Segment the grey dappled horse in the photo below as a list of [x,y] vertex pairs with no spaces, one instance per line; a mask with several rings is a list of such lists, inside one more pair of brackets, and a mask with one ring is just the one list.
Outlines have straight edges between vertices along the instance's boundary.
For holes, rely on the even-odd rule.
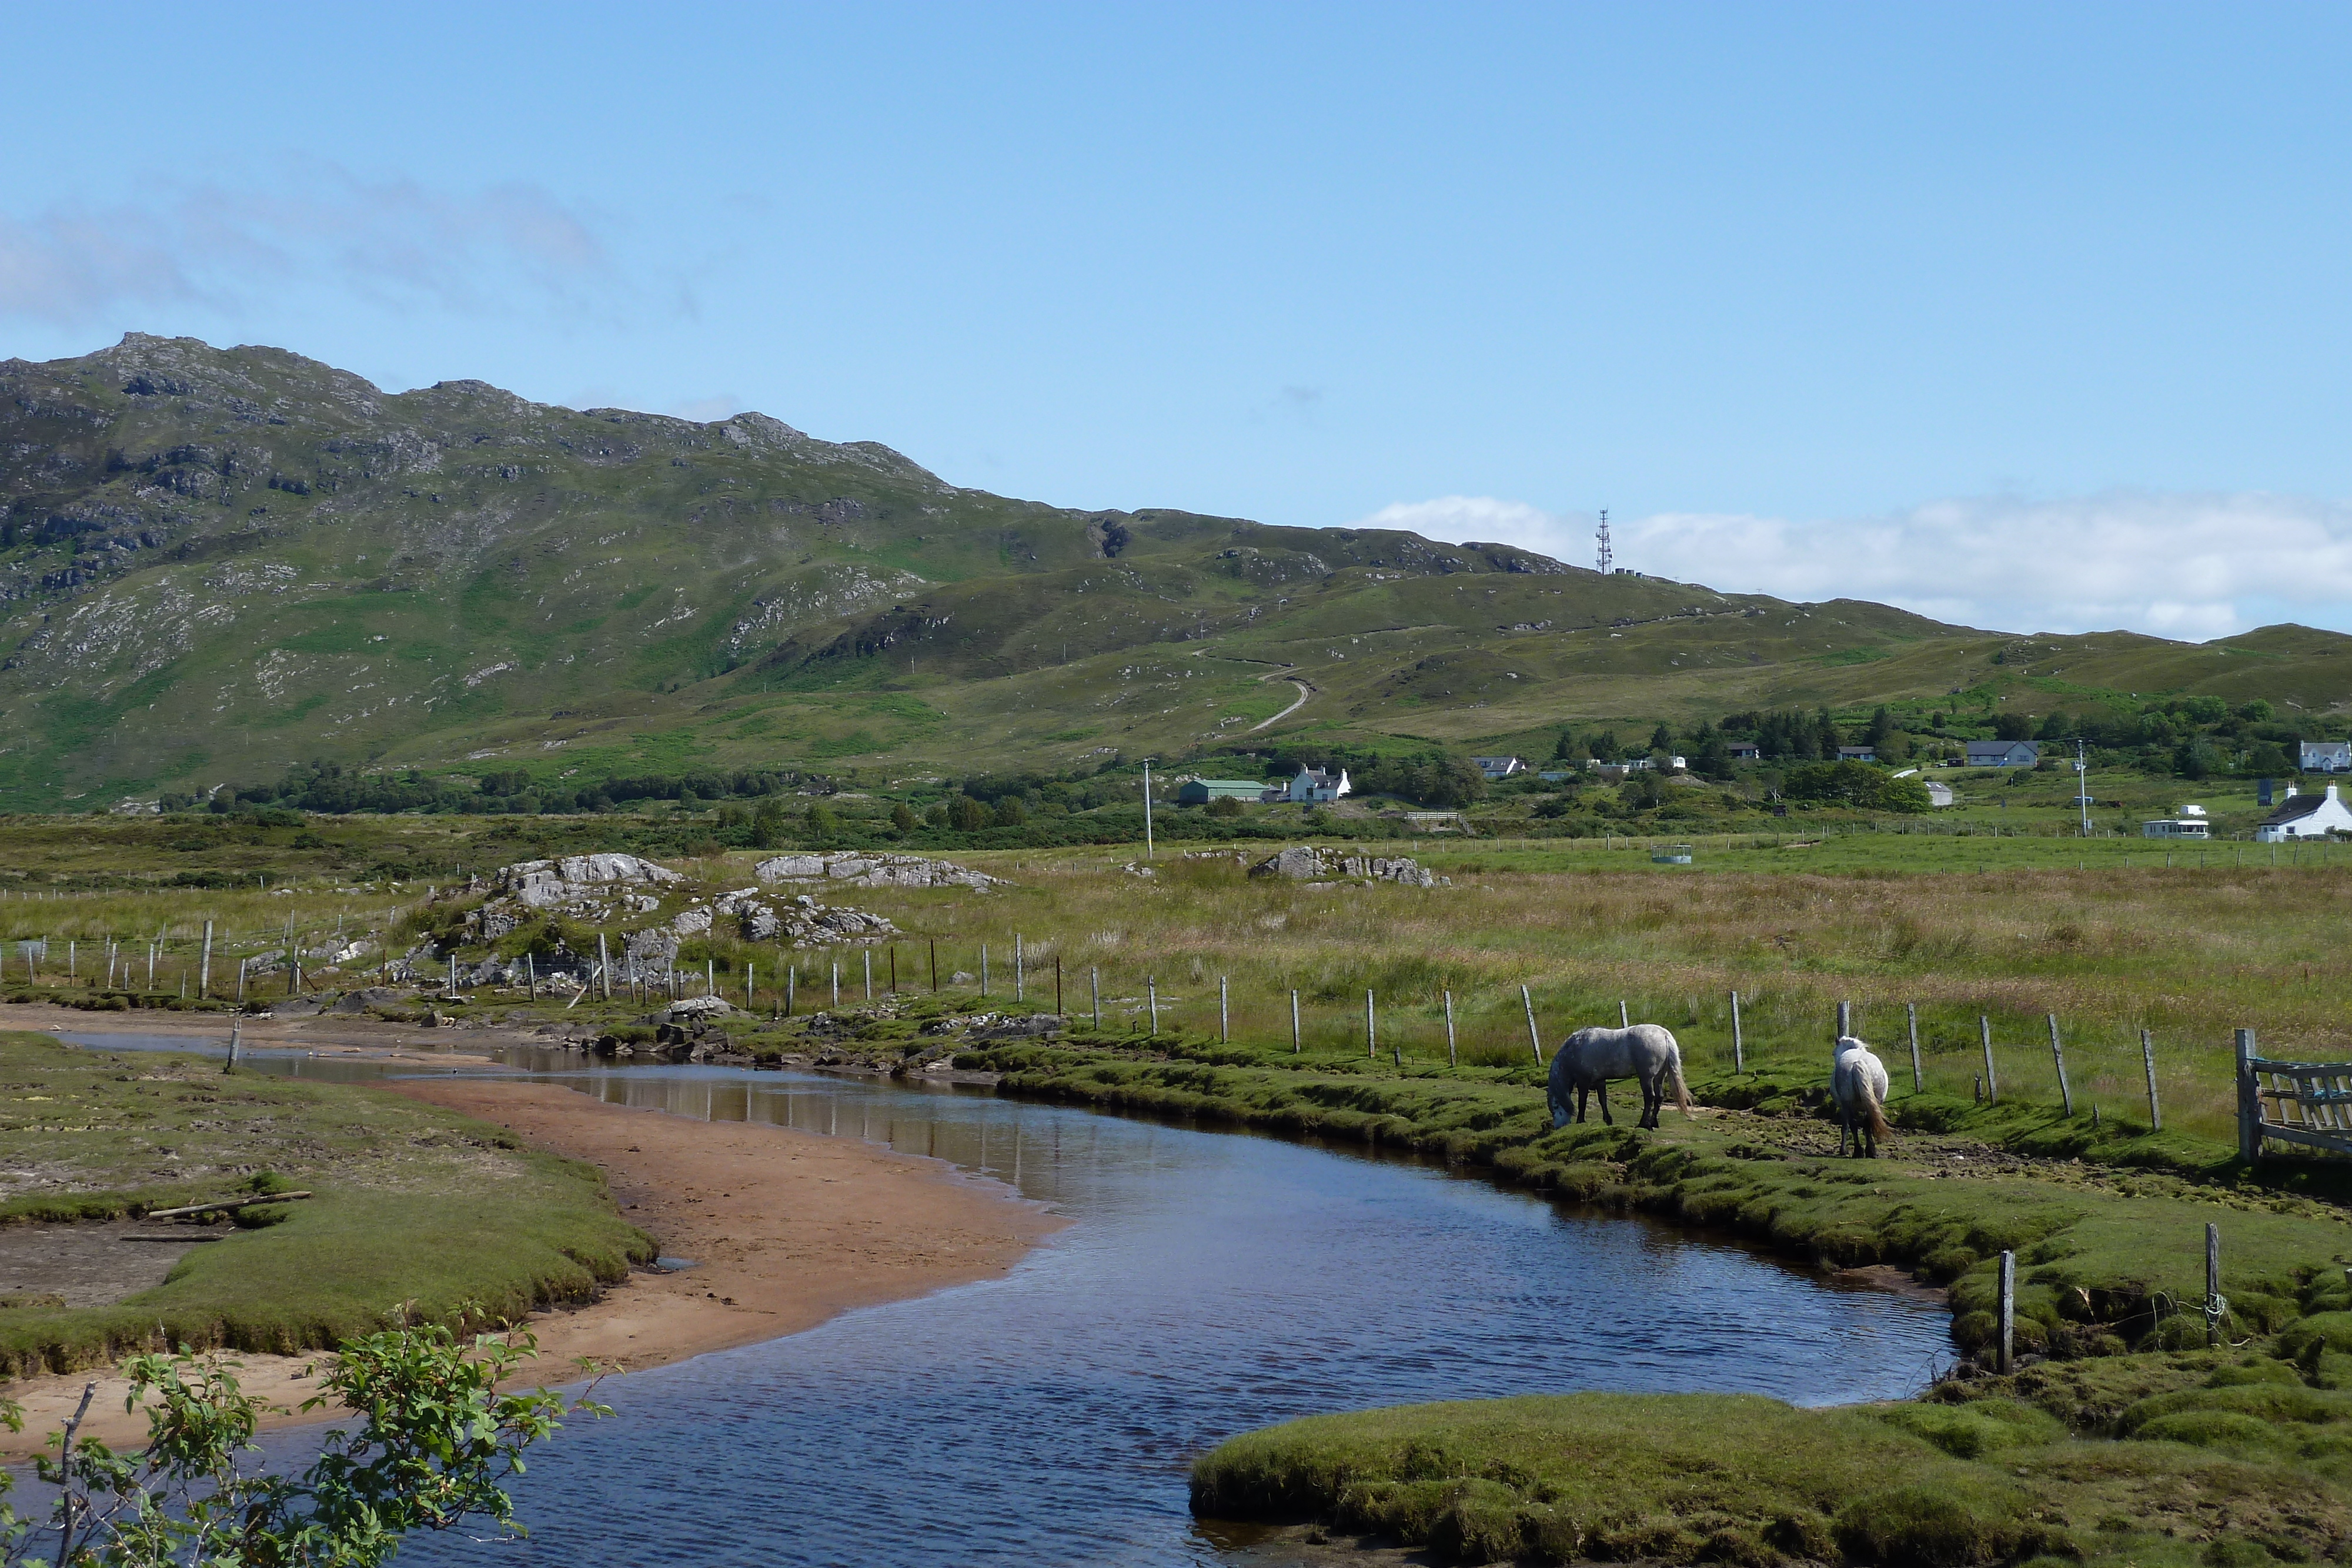
[[1877,1157],[1877,1139],[1892,1135],[1881,1110],[1888,1092],[1889,1080],[1883,1063],[1860,1038],[1842,1035],[1833,1046],[1832,1095],[1840,1110],[1841,1126],[1839,1155],[1844,1155],[1851,1137],[1853,1157],[1864,1157],[1865,1136],[1868,1141],[1868,1157]]
[[1603,1124],[1613,1124],[1606,1100],[1606,1082],[1613,1078],[1635,1077],[1641,1086],[1644,1108],[1638,1125],[1657,1128],[1669,1079],[1679,1108],[1687,1113],[1692,1104],[1683,1078],[1678,1045],[1672,1032],[1662,1026],[1645,1023],[1626,1028],[1596,1027],[1580,1030],[1568,1037],[1551,1061],[1548,1082],[1548,1102],[1555,1127],[1568,1124],[1570,1091],[1576,1095],[1574,1121],[1585,1121],[1588,1092],[1598,1090]]

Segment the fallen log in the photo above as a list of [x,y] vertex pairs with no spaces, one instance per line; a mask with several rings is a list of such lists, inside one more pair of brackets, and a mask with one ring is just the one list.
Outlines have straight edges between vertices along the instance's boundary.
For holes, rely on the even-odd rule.
[[308,1198],[313,1195],[308,1191],[293,1191],[278,1194],[213,1202],[164,1209],[149,1211],[142,1218],[151,1220],[182,1218],[200,1214],[233,1210],[257,1205]]

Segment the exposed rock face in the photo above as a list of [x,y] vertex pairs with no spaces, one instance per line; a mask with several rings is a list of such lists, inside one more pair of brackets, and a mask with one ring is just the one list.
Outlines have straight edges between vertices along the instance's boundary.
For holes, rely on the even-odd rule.
[[630,885],[653,888],[656,896],[663,886],[684,883],[683,875],[652,862],[627,853],[595,853],[520,862],[501,868],[495,876],[495,892],[509,894],[530,908],[556,907],[617,893]]
[[681,999],[671,1004],[667,1014],[671,1023],[695,1022],[728,1016],[735,1010],[726,999],[714,996],[702,996]]
[[753,874],[762,883],[833,883],[856,886],[966,887],[983,888],[1000,884],[1001,879],[948,862],[911,855],[836,852],[782,855],[757,863]]
[[1433,887],[1447,882],[1409,858],[1386,859],[1361,855],[1338,855],[1313,846],[1291,846],[1257,863],[1249,870],[1252,876],[1277,876],[1302,881],[1370,880],[1391,882],[1405,885]]

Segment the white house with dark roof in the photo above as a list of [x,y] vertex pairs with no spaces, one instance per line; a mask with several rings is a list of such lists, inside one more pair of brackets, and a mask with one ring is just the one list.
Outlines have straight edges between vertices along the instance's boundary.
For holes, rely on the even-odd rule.
[[2286,799],[2256,827],[2255,835],[2257,841],[2276,842],[2308,838],[2325,838],[2336,831],[2352,834],[2352,809],[2347,809],[2338,797],[2338,785],[2327,784],[2322,795],[2303,795],[2290,786]]
[[1473,758],[1472,761],[1489,780],[1498,780],[1507,779],[1525,770],[1526,765],[1523,759],[1515,756],[1481,756]]
[[1323,769],[1302,766],[1297,775],[1294,778],[1279,798],[1294,803],[1329,803],[1350,792],[1351,787],[1346,769]]
[[2305,772],[2344,773],[2352,770],[2352,742],[2339,741],[2301,741],[2300,746],[2299,769]]
[[2032,741],[1970,741],[1967,743],[1967,766],[1973,768],[2035,767],[2040,759],[2039,744]]

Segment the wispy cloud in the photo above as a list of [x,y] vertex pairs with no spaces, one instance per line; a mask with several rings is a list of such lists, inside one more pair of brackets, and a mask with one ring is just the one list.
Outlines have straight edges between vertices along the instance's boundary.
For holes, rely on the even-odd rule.
[[710,423],[724,420],[741,411],[744,405],[735,394],[729,392],[704,397],[682,400],[670,405],[665,412],[675,417],[698,423]]
[[[1842,597],[1878,600],[1954,622],[2015,631],[2079,632],[2119,627],[2177,639],[2202,640],[2285,619],[2352,632],[2352,505],[2266,493],[2195,494],[2119,491],[2047,502],[1996,497],[1944,500],[1879,517],[1809,521],[1744,514],[1668,513],[1612,520],[1618,564],[1660,576],[1806,601]],[[1451,497],[1391,506],[1362,520],[1364,526],[1401,527],[1449,540],[1494,539],[1521,545],[1582,566],[1593,560],[1592,516],[1552,514],[1525,503],[1487,497]]]
[[436,189],[405,177],[368,178],[333,165],[305,163],[286,167],[276,178],[245,185],[156,183],[138,199],[103,207],[67,203],[35,212],[0,211],[0,313],[60,325],[83,325],[126,308],[195,302],[232,315],[289,284],[320,284],[395,308],[425,305],[473,314],[510,306],[519,294],[575,306],[592,303],[619,284],[595,221],[534,184],[509,183],[462,193]]

